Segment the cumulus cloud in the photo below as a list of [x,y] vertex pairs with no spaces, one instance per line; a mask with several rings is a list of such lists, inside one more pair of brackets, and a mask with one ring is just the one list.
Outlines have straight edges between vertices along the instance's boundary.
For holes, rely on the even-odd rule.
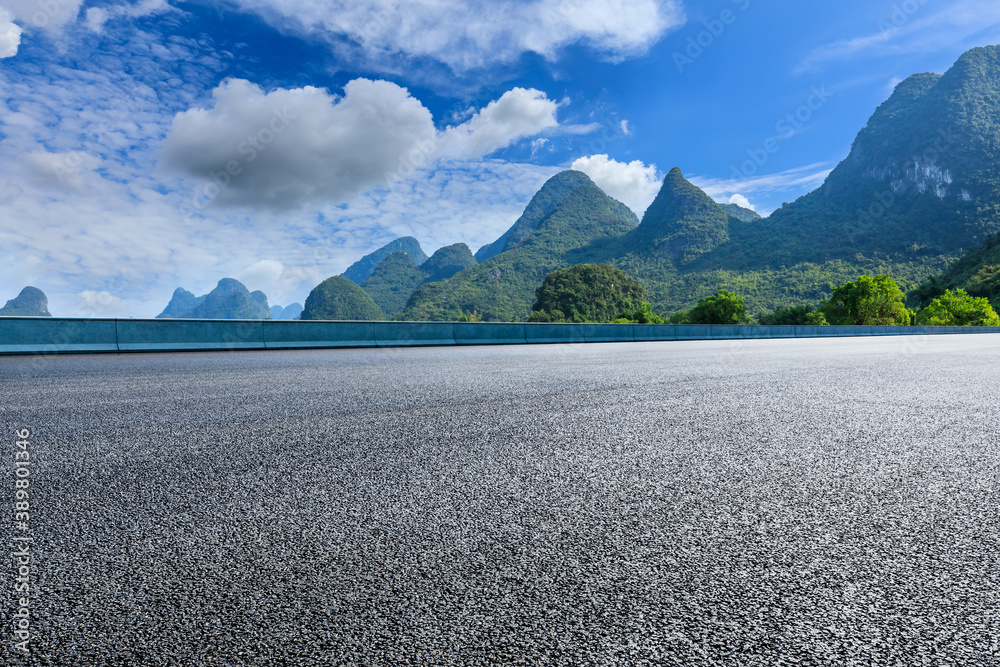
[[743,208],[748,209],[752,211],[756,211],[754,205],[744,196],[740,194],[733,194],[729,199],[729,203],[737,205]]
[[501,148],[505,148],[520,139],[533,136],[545,130],[557,127],[557,103],[551,100],[541,91],[516,87],[506,93],[499,99],[492,102],[466,122],[443,132],[441,139],[443,155],[471,158],[481,157]]
[[106,291],[85,290],[76,295],[75,312],[88,317],[119,317],[125,308],[125,300]]
[[349,82],[341,99],[320,88],[277,89],[269,94],[247,80],[230,79],[213,90],[214,108],[194,109],[177,114],[163,144],[162,165],[198,179],[210,179],[195,204],[202,208],[215,198],[220,203],[261,205],[281,209],[327,200],[343,200],[386,180],[411,153],[420,153],[423,146],[433,145],[435,130],[430,112],[403,87],[388,82],[359,79]]
[[587,174],[603,191],[627,205],[641,218],[645,211],[655,198],[660,189],[662,178],[655,164],[647,165],[638,160],[626,163],[611,159],[605,153],[579,158],[570,167]]
[[528,51],[553,60],[561,48],[571,44],[585,44],[612,61],[643,53],[668,31],[684,23],[684,15],[679,0],[526,0],[516,3],[502,3],[486,0],[343,0],[335,3],[308,0],[236,0],[240,7],[257,13],[273,24],[331,40],[346,39],[355,44],[370,58],[381,59],[387,54],[431,58],[446,64],[456,71],[466,71],[495,63],[512,62]]
[[404,88],[390,82],[357,79],[347,84],[342,98],[318,88],[280,89],[267,93],[247,80],[230,79],[214,90],[212,109],[193,109],[177,114],[163,144],[160,163],[164,170],[178,172],[200,182],[190,203],[200,211],[210,204],[257,206],[285,210],[305,205],[345,201],[374,187],[387,186],[441,159],[475,159],[557,126],[557,104],[535,89],[514,88],[458,126],[437,132],[430,112]]
[[15,56],[18,51],[22,31],[20,27],[13,23],[13,15],[2,7],[0,7],[0,59]]
[[174,10],[165,0],[145,0],[134,5],[128,4],[87,8],[85,23],[90,30],[96,33],[101,33],[105,24],[110,20],[122,17],[137,18],[158,14]]

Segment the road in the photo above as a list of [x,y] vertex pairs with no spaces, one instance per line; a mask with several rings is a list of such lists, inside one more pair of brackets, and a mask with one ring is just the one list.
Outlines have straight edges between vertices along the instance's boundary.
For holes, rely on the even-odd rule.
[[[32,536],[30,660],[17,653],[8,624],[0,655],[13,664],[104,665],[360,664],[371,665],[837,665],[994,664],[1000,652],[1000,380],[1000,335],[900,338],[728,341],[497,347],[0,358],[0,418],[5,486],[13,486],[17,429],[29,429],[31,522],[22,530],[4,520],[5,545],[18,535]],[[18,601],[7,586],[6,609],[12,613]],[[18,573],[8,557],[9,582]]]

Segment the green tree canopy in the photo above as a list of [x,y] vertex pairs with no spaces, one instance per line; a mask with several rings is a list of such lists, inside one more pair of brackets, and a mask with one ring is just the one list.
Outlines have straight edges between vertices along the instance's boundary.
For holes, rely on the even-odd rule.
[[925,326],[1000,326],[1000,318],[986,298],[970,296],[965,290],[960,289],[955,291],[948,290],[940,297],[934,300],[917,315],[917,324]]
[[631,314],[641,310],[646,301],[646,294],[641,284],[623,272],[605,264],[583,264],[552,272],[547,275],[543,283],[536,291],[536,299],[529,322],[593,322],[604,323],[613,321],[624,313]]
[[764,314],[759,316],[758,320],[760,325],[804,325],[811,324],[809,316],[814,312],[813,306],[803,305],[778,308],[772,312]]
[[371,297],[354,282],[343,276],[335,276],[325,281],[312,290],[307,299],[301,316],[301,320],[384,320],[384,314]]
[[831,325],[905,326],[910,324],[912,312],[905,307],[905,295],[893,279],[887,275],[862,275],[854,282],[849,282],[835,289],[821,311]]
[[671,319],[671,323],[686,324],[748,324],[749,320],[743,298],[726,290],[719,290],[715,295],[700,299],[697,305],[689,311],[676,313]]

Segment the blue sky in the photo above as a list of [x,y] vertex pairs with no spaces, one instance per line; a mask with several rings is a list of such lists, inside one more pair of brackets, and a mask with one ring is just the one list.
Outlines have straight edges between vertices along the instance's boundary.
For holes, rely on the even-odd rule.
[[272,305],[303,301],[311,287],[392,238],[413,234],[429,254],[442,245],[465,241],[473,250],[501,235],[547,178],[564,168],[580,168],[641,216],[666,172],[675,165],[718,200],[746,202],[764,215],[814,188],[848,151],[857,132],[898,81],[916,72],[943,72],[968,48],[1000,42],[1000,4],[992,0],[844,0],[836,3],[748,0],[523,0],[518,2],[253,0],[98,2],[75,0],[0,0],[0,303],[31,283],[47,292],[54,315],[150,317],[161,311],[177,285],[201,294],[229,275],[267,293]]

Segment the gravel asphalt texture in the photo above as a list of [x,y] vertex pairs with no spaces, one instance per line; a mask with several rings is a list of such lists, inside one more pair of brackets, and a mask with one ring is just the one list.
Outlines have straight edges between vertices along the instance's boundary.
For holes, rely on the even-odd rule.
[[[997,665],[1000,659],[1000,335],[937,337],[685,342],[456,348],[156,354],[0,358],[3,486],[13,488],[15,429],[30,428],[33,567],[31,658],[15,653],[9,621],[15,598],[6,584],[2,664],[123,665]],[[9,545],[13,526],[5,518],[2,530]],[[16,576],[8,556],[6,582]]]

